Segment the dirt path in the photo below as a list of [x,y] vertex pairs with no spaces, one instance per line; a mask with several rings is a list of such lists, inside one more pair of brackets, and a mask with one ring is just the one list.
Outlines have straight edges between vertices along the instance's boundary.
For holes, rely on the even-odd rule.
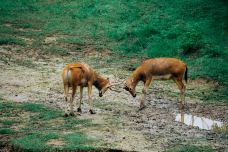
[[[120,93],[112,92],[107,92],[102,99],[98,97],[98,91],[94,89],[93,94],[94,105],[97,115],[89,115],[86,92],[84,92],[84,103],[82,107],[82,113],[78,118],[85,118],[92,119],[93,123],[99,125],[93,129],[80,128],[90,136],[100,139],[96,146],[115,148],[127,150],[148,152],[155,151],[163,151],[172,146],[180,144],[185,144],[205,146],[211,146],[219,151],[224,151],[227,147],[228,142],[227,133],[216,133],[210,130],[205,130],[183,124],[175,121],[177,113],[190,114],[194,116],[210,118],[216,120],[222,121],[224,123],[228,124],[228,106],[217,106],[212,104],[206,105],[201,103],[200,99],[187,97],[188,106],[185,111],[179,111],[178,106],[177,97],[165,93],[170,92],[179,93],[174,83],[166,82],[155,82],[151,88],[147,97],[147,108],[138,112],[139,102],[139,95],[134,99],[128,93],[124,91]],[[63,90],[60,75],[62,69],[66,64],[77,60],[83,62],[87,63],[104,75],[110,77],[111,81],[121,81],[125,77],[131,72],[117,67],[122,63],[117,63],[109,64],[101,58],[97,52],[85,55],[81,54],[75,54],[70,57],[56,57],[50,56],[43,59],[31,59],[31,62],[18,65],[15,55],[13,59],[7,63],[1,60],[0,63],[0,95],[3,99],[10,100],[17,102],[28,102],[43,103],[63,109],[65,103],[63,99]],[[189,90],[196,88],[196,84],[190,81]],[[142,87],[141,83],[136,90],[140,91]],[[26,58],[22,56],[18,59],[25,60]],[[2,48],[0,48],[4,51],[9,51]],[[115,74],[119,75],[118,80]],[[74,107],[76,112],[77,106]],[[200,85],[207,85],[202,83]]]

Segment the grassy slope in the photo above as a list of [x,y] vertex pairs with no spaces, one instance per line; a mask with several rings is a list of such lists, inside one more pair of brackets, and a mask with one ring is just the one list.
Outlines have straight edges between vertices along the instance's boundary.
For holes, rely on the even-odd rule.
[[[211,2],[204,0],[164,1],[152,0],[136,1],[138,0],[126,1],[84,0],[64,1],[59,0],[53,1],[31,0],[24,0],[12,1],[9,0],[0,2],[1,26],[1,35],[0,43],[12,43],[25,44],[20,40],[15,40],[14,36],[19,35],[37,39],[32,46],[41,47],[42,37],[54,34],[65,34],[75,36],[68,41],[74,43],[78,43],[88,45],[92,44],[95,48],[108,48],[114,51],[124,51],[124,53],[135,53],[146,54],[151,57],[166,56],[172,56],[182,58],[187,61],[192,70],[191,75],[192,78],[199,76],[212,78],[218,80],[222,83],[227,83],[227,77],[223,74],[228,72],[227,55],[228,50],[227,46],[228,42],[228,22],[227,24],[228,5],[226,1],[218,0]],[[39,31],[24,32],[26,31],[16,32],[11,28],[4,25],[10,23],[19,28],[33,28],[41,30]]]
[[[68,50],[57,44],[44,44],[45,37],[55,35],[68,35],[68,37],[58,39],[57,43],[69,43],[77,45],[88,45],[100,49],[106,48],[129,55],[146,55],[150,57],[170,56],[181,58],[187,62],[189,66],[190,77],[194,78],[198,77],[211,78],[226,86],[228,85],[228,36],[228,3],[224,0],[216,0],[212,2],[205,0],[177,0],[173,1],[157,0],[147,0],[141,1],[137,0],[125,1],[87,0],[76,0],[72,1],[60,0],[49,1],[39,0],[19,0],[15,1],[10,0],[0,1],[0,44],[17,44],[29,48],[43,50],[44,52],[65,54]],[[23,38],[29,38],[34,40],[32,44],[26,44]],[[222,94],[228,94],[228,89],[221,88]],[[72,47],[71,52],[79,49],[76,47]]]

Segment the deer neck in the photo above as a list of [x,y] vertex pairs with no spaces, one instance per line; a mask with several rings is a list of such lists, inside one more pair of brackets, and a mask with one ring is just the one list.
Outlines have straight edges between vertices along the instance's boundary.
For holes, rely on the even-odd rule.
[[99,90],[100,90],[108,83],[106,82],[107,80],[96,73],[95,72],[95,77],[94,86]]
[[134,87],[138,84],[139,81],[143,80],[142,77],[143,73],[138,69],[137,69],[133,72],[132,76],[131,76],[133,81],[132,84]]

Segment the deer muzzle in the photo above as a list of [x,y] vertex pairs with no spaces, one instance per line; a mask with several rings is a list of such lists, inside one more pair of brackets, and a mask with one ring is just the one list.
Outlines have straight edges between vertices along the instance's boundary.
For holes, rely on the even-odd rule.
[[99,92],[99,97],[102,97],[103,95],[102,91]]

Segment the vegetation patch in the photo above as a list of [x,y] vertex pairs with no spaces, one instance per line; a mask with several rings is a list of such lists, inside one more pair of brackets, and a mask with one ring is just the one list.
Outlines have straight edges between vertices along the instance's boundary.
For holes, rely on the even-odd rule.
[[19,59],[15,61],[16,63],[17,64],[21,66],[24,66],[30,68],[36,68],[36,64],[34,63],[32,59]]
[[[162,1],[158,0],[144,1],[140,1],[136,0],[115,2],[103,0],[94,1],[88,0],[81,1],[77,0],[71,1],[51,1],[45,2],[41,0],[36,1],[32,0],[19,0],[12,3],[9,1],[0,1],[0,44],[16,44],[25,46],[25,42],[16,36],[22,36],[28,39],[34,39],[33,43],[26,46],[41,50],[46,53],[65,55],[69,51],[76,51],[80,50],[80,45],[87,46],[91,46],[99,50],[108,49],[118,53],[122,53],[126,56],[136,57],[145,55],[148,57],[175,57],[183,59],[189,66],[190,73],[190,78],[202,77],[208,79],[213,79],[226,86],[228,78],[224,77],[224,73],[228,73],[227,64],[227,48],[228,40],[226,35],[228,35],[227,20],[228,4],[224,1],[217,1],[209,2],[206,0],[188,0]],[[61,35],[61,37],[56,39],[55,45],[49,46],[44,43],[46,38],[54,35]],[[64,44],[68,45],[67,49],[60,46]],[[36,29],[34,31],[29,29]]]
[[177,145],[173,147],[166,151],[167,152],[214,152],[214,150],[210,147],[201,146],[189,145]]
[[[40,104],[28,103],[20,103],[6,102],[1,100],[0,103],[1,118],[0,125],[0,135],[9,135],[9,138],[5,139],[0,139],[0,142],[7,142],[15,147],[16,150],[31,151],[41,151],[54,149],[79,150],[92,150],[97,149],[93,146],[93,142],[97,140],[91,139],[86,135],[82,132],[80,132],[81,127],[77,127],[77,125],[88,127],[90,127],[93,121],[89,120],[79,119],[76,117],[63,117],[63,113],[60,109],[52,108]],[[52,140],[61,140],[63,144],[57,146],[53,144],[47,144]],[[63,120],[58,123],[52,123],[56,120]],[[71,133],[64,133],[66,129]],[[21,123],[14,123],[19,121]]]
[[4,135],[5,134],[14,134],[16,132],[14,130],[7,128],[1,128],[0,126],[0,134]]
[[27,45],[26,44],[26,42],[24,40],[13,37],[0,37],[0,45],[7,44],[15,44],[23,46]]

